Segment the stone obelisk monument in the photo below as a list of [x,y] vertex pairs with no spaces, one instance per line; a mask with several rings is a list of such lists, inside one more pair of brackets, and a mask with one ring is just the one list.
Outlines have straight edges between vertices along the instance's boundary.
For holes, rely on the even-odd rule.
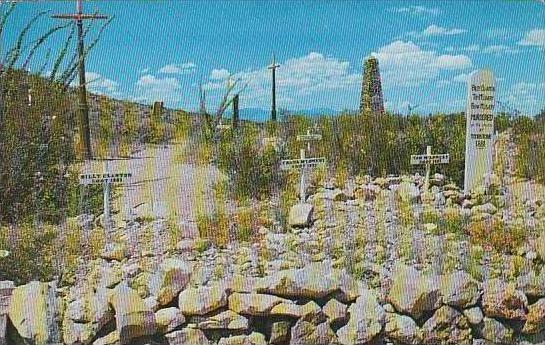
[[494,134],[494,115],[495,89],[495,79],[491,70],[480,70],[473,73],[468,80],[468,86],[466,118],[466,143],[465,162],[464,191],[467,193],[483,184],[485,176],[492,172],[493,164],[493,157],[492,153]]

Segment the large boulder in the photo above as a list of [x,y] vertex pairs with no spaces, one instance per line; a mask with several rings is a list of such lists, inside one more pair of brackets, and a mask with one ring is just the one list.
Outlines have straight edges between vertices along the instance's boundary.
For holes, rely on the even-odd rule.
[[227,293],[226,288],[218,284],[208,286],[204,286],[196,288],[191,287],[184,290],[179,294],[178,300],[180,309],[184,315],[204,315],[227,305]]
[[312,219],[312,214],[314,209],[313,204],[303,203],[301,204],[297,204],[292,206],[289,213],[288,220],[288,224],[292,227],[305,227],[309,225]]
[[128,251],[127,247],[125,243],[107,243],[100,254],[100,257],[106,260],[110,260],[121,261],[126,258],[127,258],[129,254]]
[[31,344],[42,345],[59,342],[61,338],[58,325],[56,321],[59,316],[59,311],[58,302],[55,295],[55,287],[50,284],[38,282],[31,282],[27,284],[19,286],[13,290],[11,301],[8,314],[11,322],[23,340]]
[[254,293],[233,293],[228,299],[229,309],[239,314],[257,316],[265,316],[269,315],[274,307],[282,303],[290,303],[290,301],[276,296]]
[[154,274],[149,281],[149,290],[152,295],[156,296],[156,299],[159,305],[165,305],[171,302],[183,288],[185,288],[190,279],[191,273],[191,268],[188,264],[181,260],[175,259],[166,259],[161,264],[157,273]]
[[346,302],[355,300],[359,294],[359,286],[357,282],[345,272],[340,270],[331,268],[329,265],[322,263],[312,263],[301,269],[292,269],[280,271],[262,280],[256,288],[256,292],[271,294],[291,298],[298,298],[319,299],[330,295],[335,294],[339,300]]
[[483,320],[484,316],[482,310],[478,307],[474,307],[467,309],[463,310],[463,313],[466,317],[468,321],[471,325],[480,325]]
[[408,181],[405,181],[401,182],[396,190],[396,193],[398,197],[402,202],[409,203],[413,203],[418,201],[420,197],[420,191],[418,187],[413,183]]
[[230,310],[226,310],[210,317],[203,321],[198,324],[198,328],[204,330],[221,330],[240,331],[244,331],[248,329],[248,319],[245,317],[234,312]]
[[273,316],[300,318],[306,315],[311,314],[317,314],[321,312],[320,306],[313,301],[309,301],[309,302],[303,305],[299,305],[290,301],[288,302],[283,302],[276,305],[270,310],[270,315]]
[[529,306],[528,311],[526,322],[522,331],[527,334],[535,334],[545,330],[545,298],[539,300],[535,303]]
[[106,335],[100,338],[99,338],[93,342],[93,345],[118,345],[120,344],[119,333],[120,332],[114,331]]
[[68,303],[64,315],[62,330],[64,343],[68,345],[77,344],[88,344],[109,321],[113,320],[114,315],[113,311],[110,307],[108,299],[108,290],[105,288],[100,288],[92,289],[88,287],[84,289],[82,295],[74,299]]
[[518,277],[517,280],[517,288],[521,290],[527,296],[533,298],[538,298],[545,297],[545,266],[540,272],[537,276],[533,270],[529,273]]
[[314,196],[318,199],[322,199],[336,201],[345,201],[349,198],[348,197],[342,190],[338,189],[326,189],[318,193]]
[[339,345],[339,342],[335,333],[331,328],[328,322],[323,322],[316,324],[310,320],[302,319],[298,320],[291,330],[290,345]]
[[115,288],[111,293],[109,301],[115,311],[116,329],[119,333],[120,345],[129,344],[131,340],[139,337],[156,334],[156,325],[155,314],[144,302],[137,292],[129,287],[124,282]]
[[362,291],[362,295],[348,309],[350,316],[348,323],[343,327],[338,330],[337,335],[341,344],[346,345],[363,345],[375,340],[381,332],[385,322],[385,312],[378,302],[377,298],[372,291]]
[[167,342],[167,345],[189,345],[187,344],[196,345],[210,345],[210,343],[203,332],[201,330],[192,328],[184,328],[184,329],[170,333],[165,335],[165,338]]
[[179,327],[185,323],[185,318],[179,309],[174,307],[168,307],[170,308],[161,309],[156,312],[155,316],[157,327],[157,332],[165,334],[171,332],[175,330]]
[[[63,344],[69,345],[90,344],[97,334],[97,329],[93,324],[89,323],[78,323],[66,318],[63,321],[62,332],[63,340]],[[106,343],[109,338],[101,340]],[[115,339],[118,341],[118,338]]]
[[512,320],[526,320],[526,310],[528,303],[527,298],[522,291],[516,289],[514,284],[509,284],[498,279],[492,279],[484,283],[482,302],[482,307],[485,315],[491,318],[494,317],[502,318]]
[[3,315],[8,313],[9,312],[9,308],[11,301],[14,288],[15,290],[15,285],[13,281],[0,281],[0,315]]
[[421,337],[422,339],[421,331],[416,323],[413,319],[408,316],[395,314],[396,313],[387,313],[386,315],[385,332],[386,336],[392,341],[402,344],[411,345],[417,345],[421,344]]
[[484,214],[482,213],[489,214],[494,214],[497,212],[497,208],[494,205],[490,203],[486,203],[486,204],[474,206],[471,210],[471,214],[473,215]]
[[482,338],[491,342],[494,344],[512,344],[514,336],[514,330],[497,320],[492,318],[485,317],[483,321],[483,326],[480,332]]
[[340,302],[335,299],[330,299],[324,306],[322,309],[324,313],[328,319],[330,323],[334,323],[344,321],[347,317],[347,306]]
[[247,335],[237,335],[219,339],[218,345],[267,345],[267,343],[264,335],[256,332],[252,332],[251,334]]
[[440,282],[440,290],[443,302],[443,303],[454,307],[465,308],[475,305],[480,297],[479,290],[479,284],[467,273],[463,271],[458,271],[442,276]]
[[290,332],[290,322],[286,321],[279,321],[273,323],[271,327],[271,334],[269,340],[269,345],[275,345],[282,344],[286,343],[289,338]]
[[438,308],[441,302],[441,295],[437,276],[426,276],[411,266],[407,266],[399,264],[394,267],[392,275],[393,279],[391,287],[387,299],[395,308],[398,312],[409,315],[418,320],[425,312],[433,311]]
[[6,341],[7,331],[7,323],[9,308],[11,301],[12,293],[15,288],[15,285],[13,281],[0,281],[0,345],[5,345],[7,340]]
[[432,345],[440,344],[451,345],[471,345],[472,343],[471,329],[467,320],[460,312],[453,308],[445,305],[436,311],[431,318],[426,321],[422,327],[423,344]]
[[122,272],[120,268],[116,266],[102,265],[97,267],[98,280],[96,285],[99,287],[109,288],[113,288],[122,281]]

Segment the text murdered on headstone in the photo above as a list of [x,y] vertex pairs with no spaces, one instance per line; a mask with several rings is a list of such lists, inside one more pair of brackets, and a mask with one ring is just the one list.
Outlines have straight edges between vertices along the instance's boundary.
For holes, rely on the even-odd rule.
[[482,182],[485,174],[489,174],[492,170],[492,147],[494,128],[494,115],[495,81],[492,72],[485,70],[474,72],[468,83],[468,89],[466,129],[466,152],[464,189],[468,191],[472,189]]
[[471,88],[472,93],[471,108],[472,112],[471,117],[471,128],[470,138],[475,140],[475,145],[477,149],[486,149],[487,144],[486,140],[491,140],[494,127],[494,116],[492,112],[494,107],[494,97],[495,87],[493,86],[479,85],[472,85]]

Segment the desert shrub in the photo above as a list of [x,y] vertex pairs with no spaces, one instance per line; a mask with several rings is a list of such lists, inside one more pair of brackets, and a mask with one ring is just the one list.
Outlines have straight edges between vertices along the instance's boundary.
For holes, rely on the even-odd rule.
[[[336,116],[323,116],[314,121],[322,135],[322,141],[313,146],[314,156],[322,156],[326,157],[330,166],[336,169],[342,168],[352,175],[362,175],[369,174],[375,176],[413,172],[416,168],[410,165],[410,155],[425,152],[426,145],[431,145],[434,152],[449,153],[451,158],[450,165],[432,167],[434,171],[442,172],[459,185],[463,180],[463,172],[465,153],[465,118],[463,114],[437,114],[424,117],[417,115],[403,116],[386,113],[382,116],[372,116],[368,114],[358,115],[346,113]],[[297,134],[302,134],[313,126],[310,118],[291,115],[281,125],[281,135],[287,142],[287,155],[291,157],[299,154],[300,143],[296,141]]]
[[252,209],[248,207],[242,207],[244,208],[239,208],[234,216],[235,230],[235,235],[237,240],[241,241],[246,242],[251,240],[255,230],[257,230],[257,220],[254,213]]
[[457,235],[461,235],[465,234],[466,221],[459,212],[449,212],[444,214],[441,220],[441,225],[446,233],[451,233]]
[[199,253],[202,253],[210,248],[212,243],[210,240],[200,238],[195,241],[195,245],[194,246],[195,250]]
[[262,148],[258,137],[259,131],[255,126],[249,125],[243,125],[240,129],[223,134],[222,139],[219,145],[219,153],[218,166],[228,174],[230,183],[233,185],[233,195],[237,200],[254,199],[260,200],[271,195],[274,187],[282,184],[283,180],[278,169],[279,164],[282,154],[278,152],[272,147]]
[[435,208],[431,207],[425,207],[422,213],[422,221],[425,225],[425,223],[430,223],[437,224],[440,222],[441,218],[439,213]]
[[196,217],[197,228],[201,238],[210,240],[214,244],[221,247],[229,243],[230,236],[229,235],[230,228],[229,215],[223,210],[220,209],[210,214],[205,212],[198,213]]
[[472,243],[482,246],[484,248],[490,248],[500,253],[510,254],[515,252],[518,247],[523,244],[526,239],[526,231],[523,227],[517,226],[509,226],[505,224],[500,220],[496,219],[484,220],[469,223],[467,229],[468,234]]
[[[56,229],[51,226],[44,227],[39,229],[30,224],[22,224],[11,229],[3,226],[0,230],[0,248],[7,250],[11,253],[7,258],[0,258],[0,280],[11,280],[18,284],[24,284],[30,281],[35,280],[49,281],[53,279],[56,273],[55,257],[56,253],[55,247]],[[10,233],[15,238],[10,238]]]

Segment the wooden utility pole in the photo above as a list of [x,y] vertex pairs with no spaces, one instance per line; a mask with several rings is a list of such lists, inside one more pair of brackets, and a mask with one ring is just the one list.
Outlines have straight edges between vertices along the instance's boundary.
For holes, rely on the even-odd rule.
[[233,98],[233,105],[232,124],[232,128],[238,128],[240,119],[239,116],[239,94],[236,94]]
[[272,64],[267,68],[272,70],[272,99],[271,116],[271,120],[275,122],[276,122],[277,118],[276,105],[276,69],[281,66],[278,64],[276,64],[275,58],[274,54],[273,57]]
[[65,14],[53,15],[52,18],[73,20],[76,21],[78,41],[77,43],[78,59],[78,67],[79,85],[78,90],[79,98],[78,113],[79,111],[80,129],[84,147],[84,151],[85,159],[89,160],[93,158],[91,144],[89,117],[89,111],[86,94],[85,63],[84,35],[83,24],[84,20],[107,19],[108,17],[103,15],[89,14],[84,14],[82,0],[76,0],[76,8],[77,10],[75,14]]

